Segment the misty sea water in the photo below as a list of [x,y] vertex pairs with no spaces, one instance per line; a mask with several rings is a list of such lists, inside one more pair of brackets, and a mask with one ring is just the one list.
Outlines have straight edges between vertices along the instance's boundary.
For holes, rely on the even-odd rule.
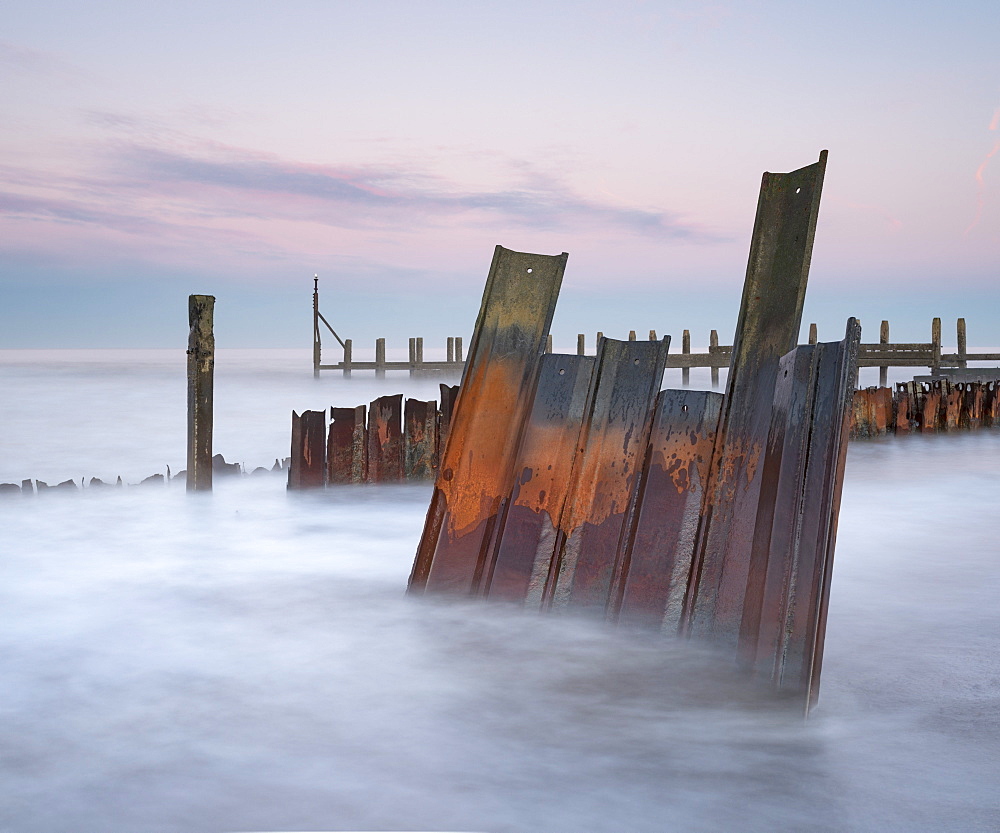
[[[217,480],[212,495],[187,495],[182,483],[4,498],[0,507],[0,832],[107,831],[114,833],[294,830],[664,831],[988,831],[1000,830],[1000,428],[960,434],[890,438],[851,444],[839,528],[820,702],[807,722],[765,705],[753,687],[699,646],[565,617],[529,615],[507,606],[408,598],[404,590],[431,489],[421,484],[332,488],[320,493],[287,493],[282,473]],[[0,482],[122,477],[126,484],[185,466],[185,355],[180,351],[0,351]],[[291,410],[363,404],[383,392],[436,399],[437,380],[312,377],[308,351],[218,351],[215,450],[251,469],[287,455]]]

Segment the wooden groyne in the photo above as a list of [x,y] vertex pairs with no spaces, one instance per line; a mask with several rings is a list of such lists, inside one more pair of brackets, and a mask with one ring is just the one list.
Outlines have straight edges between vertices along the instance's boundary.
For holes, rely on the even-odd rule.
[[[377,378],[384,378],[386,371],[406,371],[412,376],[440,375],[460,378],[466,362],[462,337],[447,337],[444,361],[424,360],[424,338],[415,336],[408,339],[408,360],[389,362],[386,358],[386,338],[376,338],[373,361],[355,359],[355,346],[352,339],[341,339],[319,310],[318,278],[314,278],[313,309],[314,318],[313,357],[314,376],[319,376],[322,370],[339,371],[348,378],[354,371],[374,371]],[[965,318],[956,319],[956,349],[947,353],[943,347],[941,317],[931,321],[930,340],[926,342],[890,342],[890,325],[888,320],[880,321],[879,341],[859,344],[858,367],[876,367],[880,368],[879,385],[884,388],[888,383],[888,369],[893,368],[927,368],[932,376],[947,375],[949,371],[968,368],[970,362],[1000,361],[1000,353],[969,352]],[[719,388],[719,370],[730,368],[732,358],[732,345],[720,345],[718,330],[710,330],[707,352],[692,352],[690,330],[684,329],[681,336],[680,351],[668,353],[665,368],[681,370],[681,384],[686,387],[690,384],[690,371],[693,367],[710,369],[712,389]],[[341,349],[341,361],[326,364],[322,362],[321,323],[334,336]],[[595,355],[604,333],[599,330],[591,346],[585,334],[576,334],[576,356]],[[808,345],[818,344],[817,325],[813,322],[809,326]],[[553,353],[553,336],[547,335],[546,352]],[[658,341],[657,330],[649,330],[648,341]],[[628,332],[628,341],[637,340],[636,330]]]
[[1000,426],[1000,381],[977,382],[951,382],[947,378],[927,382],[917,381],[897,384],[894,390],[887,387],[871,387],[855,392],[851,411],[850,438],[861,438],[914,432],[927,433],[962,430],[972,430],[982,427]]

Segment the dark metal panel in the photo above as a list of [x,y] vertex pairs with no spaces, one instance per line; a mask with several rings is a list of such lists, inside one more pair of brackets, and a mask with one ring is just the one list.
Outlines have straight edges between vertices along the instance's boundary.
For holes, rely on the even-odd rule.
[[436,402],[407,399],[404,406],[405,457],[404,474],[407,479],[434,479],[437,454],[437,427],[438,411]]
[[402,432],[402,393],[378,398],[370,403],[369,410],[369,421],[367,433],[367,478],[369,482],[394,482],[404,479],[404,444]]
[[684,597],[688,582],[697,529],[723,398],[722,394],[704,391],[664,390],[659,394],[637,502],[636,520],[620,585],[618,620],[623,625],[661,628],[667,632],[676,633],[680,625]]
[[530,607],[540,607],[549,570],[560,541],[558,530],[568,490],[595,363],[595,357],[548,354],[542,358],[538,381],[514,468],[516,479],[508,499],[501,528],[497,531],[492,573],[488,578],[486,594],[492,598],[523,602]]
[[331,484],[358,483],[364,482],[366,478],[367,445],[365,427],[366,406],[362,405],[352,408],[341,408],[331,407],[327,449],[327,482]]
[[409,583],[411,592],[425,589],[467,593],[475,591],[483,571],[485,551],[502,499],[511,491],[514,459],[549,330],[568,255],[549,256],[514,252],[498,246],[492,263],[434,491]]
[[460,385],[448,385],[443,383],[439,385],[440,391],[440,413],[438,429],[438,455],[440,460],[449,432],[454,405],[460,389]]
[[599,345],[597,361],[572,476],[572,483],[561,525],[565,538],[560,551],[550,603],[555,609],[569,606],[607,613],[613,585],[625,550],[634,494],[637,487],[648,442],[655,400],[660,388],[670,338],[659,342],[602,340]]
[[326,462],[325,458],[326,444],[326,411],[304,411],[300,416],[293,411],[288,489],[320,488],[325,485]]
[[851,318],[845,341],[798,348],[785,358],[776,391],[774,418],[763,468],[761,498],[739,646],[741,660],[782,689],[803,696],[805,706],[817,697],[834,549],[847,444],[848,413],[853,394],[860,326]]
[[764,173],[762,183],[727,388],[706,497],[706,507],[696,549],[693,580],[687,600],[687,631],[735,648],[741,620],[760,485],[760,468],[770,424],[770,414],[779,359],[796,345],[826,162],[825,150],[817,163],[787,174]]

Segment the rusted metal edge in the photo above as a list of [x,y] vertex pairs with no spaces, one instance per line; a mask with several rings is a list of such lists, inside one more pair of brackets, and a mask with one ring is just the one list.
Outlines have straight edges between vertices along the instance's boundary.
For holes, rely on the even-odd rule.
[[475,592],[483,571],[486,546],[501,502],[511,489],[515,457],[552,318],[568,254],[552,256],[514,252],[497,245],[493,259],[431,501],[409,583],[409,591],[442,590],[460,593]]

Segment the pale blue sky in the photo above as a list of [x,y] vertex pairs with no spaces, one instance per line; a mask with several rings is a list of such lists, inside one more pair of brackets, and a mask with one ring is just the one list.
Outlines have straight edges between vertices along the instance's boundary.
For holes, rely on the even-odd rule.
[[830,156],[806,312],[825,338],[839,338],[847,315],[858,315],[873,339],[880,318],[889,318],[899,339],[923,340],[932,315],[967,317],[973,344],[1000,344],[994,312],[1000,307],[1000,4],[990,3],[516,3],[63,3],[11,1],[0,7],[0,227],[1,347],[182,345],[186,331],[186,294],[217,294],[219,343],[231,346],[305,346],[309,344],[311,275],[320,273],[326,317],[359,343],[383,336],[469,334],[494,246],[571,255],[554,332],[569,347],[576,331],[693,330],[696,345],[716,326],[726,338],[735,320],[761,173],[809,165],[825,147]]

